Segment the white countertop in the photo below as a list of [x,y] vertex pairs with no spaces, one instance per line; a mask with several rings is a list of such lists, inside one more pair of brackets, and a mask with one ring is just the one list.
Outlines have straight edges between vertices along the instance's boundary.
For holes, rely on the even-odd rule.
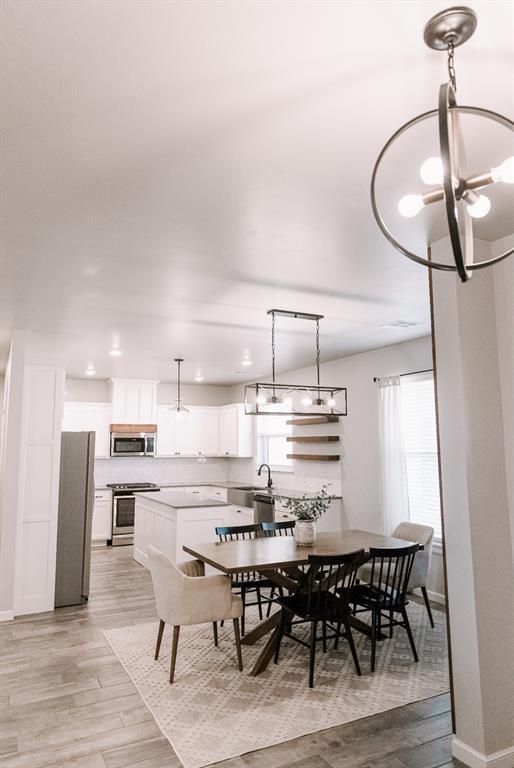
[[161,491],[157,493],[153,492],[146,493],[144,492],[138,492],[133,495],[137,498],[141,497],[176,509],[185,508],[212,507],[217,506],[228,506],[227,502],[205,497],[177,491]]

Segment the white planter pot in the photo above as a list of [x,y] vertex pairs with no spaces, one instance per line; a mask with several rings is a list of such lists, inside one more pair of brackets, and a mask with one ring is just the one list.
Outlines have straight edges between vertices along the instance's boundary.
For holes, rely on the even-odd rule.
[[297,546],[312,546],[316,537],[316,529],[314,521],[304,520],[297,520],[294,529],[294,535]]

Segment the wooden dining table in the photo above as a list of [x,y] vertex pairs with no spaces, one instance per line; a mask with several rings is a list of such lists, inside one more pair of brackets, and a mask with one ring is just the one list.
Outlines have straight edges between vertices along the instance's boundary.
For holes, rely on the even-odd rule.
[[[197,559],[228,575],[247,572],[257,572],[277,585],[296,593],[299,588],[298,578],[304,574],[298,567],[308,564],[309,555],[342,555],[362,549],[368,554],[370,548],[388,548],[393,549],[405,547],[415,543],[371,532],[351,529],[342,531],[318,533],[313,546],[298,546],[293,536],[280,536],[206,543],[195,545],[184,545],[183,550]],[[271,633],[267,642],[253,666],[250,675],[256,676],[265,670],[273,655],[280,617],[280,610],[262,621],[242,638],[242,644],[251,645],[267,634]],[[350,621],[352,628],[365,634],[370,635],[370,626],[353,615]]]

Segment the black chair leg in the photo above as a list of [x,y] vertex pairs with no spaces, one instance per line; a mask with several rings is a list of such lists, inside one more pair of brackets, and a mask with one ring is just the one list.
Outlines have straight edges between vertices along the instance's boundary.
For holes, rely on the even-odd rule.
[[[348,617],[344,621],[345,632],[348,642],[354,663],[357,674],[361,677],[361,671],[360,666],[350,625]],[[337,626],[340,627],[340,625]]]
[[246,591],[244,587],[241,587],[241,597],[243,605],[243,612],[241,618],[241,636],[244,636],[245,632],[245,621],[246,599]]
[[341,622],[338,622],[337,624],[336,631],[336,635],[334,643],[334,650],[337,650],[338,647],[339,637],[341,629]]
[[218,645],[218,639],[217,622],[213,622],[213,626],[214,644],[216,648]]
[[262,622],[263,617],[262,606],[261,595],[260,588],[258,585],[256,588],[256,593],[258,606],[259,618]]
[[371,672],[374,672],[375,668],[376,646],[377,620],[377,613],[375,609],[373,609],[372,612],[371,638]]
[[421,589],[424,601],[428,615],[430,623],[432,628],[434,628],[434,624],[432,612],[431,607],[428,596],[426,587],[424,585]]
[[318,621],[312,621],[311,624],[310,651],[309,681],[309,687],[312,688],[314,687],[314,669],[316,648],[317,626]]
[[286,622],[286,612],[284,608],[281,609],[280,621],[276,631],[277,632],[276,637],[275,647],[274,662],[276,664],[278,663],[281,641],[284,633]]
[[163,633],[165,625],[165,621],[161,620],[160,621],[157,640],[154,659],[158,660]]
[[389,613],[389,637],[392,638],[393,636],[393,628],[394,612],[391,610]]
[[272,603],[275,593],[276,589],[274,585],[271,589],[269,596],[269,599],[266,612],[266,618],[268,618],[271,612],[271,609]]
[[406,609],[405,610],[405,606],[401,611],[405,629],[406,629],[409,641],[413,655],[415,661],[418,662],[418,657],[410,625]]
[[324,620],[322,623],[322,635],[323,653],[327,653],[327,632],[326,623]]

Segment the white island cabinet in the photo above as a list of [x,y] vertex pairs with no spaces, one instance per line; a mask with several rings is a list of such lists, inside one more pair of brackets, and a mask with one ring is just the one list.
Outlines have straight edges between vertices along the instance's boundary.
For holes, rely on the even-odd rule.
[[164,553],[175,563],[193,558],[182,550],[184,545],[193,545],[216,540],[215,527],[229,524],[231,507],[227,502],[177,491],[168,490],[157,493],[135,493],[134,559],[148,569],[148,545],[152,545]]

